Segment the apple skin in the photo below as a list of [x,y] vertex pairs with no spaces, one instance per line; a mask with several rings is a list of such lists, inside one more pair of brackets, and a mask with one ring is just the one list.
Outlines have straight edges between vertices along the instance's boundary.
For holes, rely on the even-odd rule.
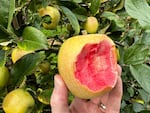
[[4,99],[3,102],[2,106],[4,111],[6,112],[4,113],[31,113],[33,107],[35,103],[33,98],[26,90],[18,88],[19,89],[16,89],[8,93]]
[[51,20],[51,23],[47,23],[43,22],[43,27],[47,29],[55,29],[58,24],[60,20],[60,13],[58,9],[52,6],[48,6],[45,8],[40,8],[39,11],[39,15],[42,17],[46,16],[50,16]]
[[3,66],[1,67],[0,68],[0,89],[2,89],[5,85],[6,87],[7,81],[8,83],[9,75],[10,75],[7,67]]
[[98,18],[94,17],[91,16],[90,18],[89,16],[84,24],[84,28],[87,32],[88,33],[93,34],[91,33],[96,33],[98,29],[99,24],[97,19]]

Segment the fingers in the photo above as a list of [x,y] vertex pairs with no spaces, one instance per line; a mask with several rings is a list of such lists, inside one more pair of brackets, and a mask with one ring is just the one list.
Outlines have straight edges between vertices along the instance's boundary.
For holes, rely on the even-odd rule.
[[107,106],[110,108],[107,110],[112,110],[107,112],[116,111],[116,113],[119,113],[120,109],[121,102],[123,90],[122,92],[123,88],[122,87],[122,81],[120,76],[118,76],[118,78],[117,83],[115,87],[109,94],[109,103],[108,101]]
[[118,76],[119,74],[116,85],[110,93],[110,95],[117,96],[115,97],[120,97],[121,99],[122,95],[123,91],[122,92],[123,88],[122,84],[121,75],[122,70],[119,64],[118,67]]
[[91,101],[93,103],[99,105],[101,103],[105,104],[106,103],[107,103],[109,97],[109,93],[107,93],[99,97],[92,98]]
[[108,98],[109,102],[107,103],[108,109],[106,110],[111,110],[106,112],[112,112],[113,111],[117,113],[119,113],[121,104],[122,95],[123,91],[123,87],[121,78],[121,74],[122,70],[120,66],[120,65],[117,66],[118,72],[118,76],[119,74],[116,85],[109,94],[109,100]]
[[[91,107],[86,107],[91,104],[97,107],[97,103],[101,102],[103,100],[105,104],[105,105],[109,106],[106,108],[110,108],[107,110],[113,110],[113,109],[118,112],[119,112],[121,100],[122,94],[122,83],[120,75],[121,75],[121,68],[118,64],[117,71],[118,69],[118,78],[117,83],[115,87],[112,91],[107,94],[103,95],[105,96],[94,98],[96,99],[90,99],[92,100],[88,102],[85,100],[80,99],[76,98],[73,102],[70,107],[71,109],[69,110],[68,103],[68,91],[65,84],[62,79],[59,75],[55,75],[55,85],[51,98],[50,102],[51,104],[52,113],[70,113],[69,111],[86,111],[86,109],[88,113],[90,110],[86,108],[90,108]],[[79,110],[78,108],[81,107],[82,105],[82,109]],[[107,102],[108,100],[108,104]],[[76,107],[77,106],[79,107]]]
[[76,97],[73,101],[71,105],[70,104],[70,109],[71,113],[100,113],[102,112],[99,112],[98,107],[98,105],[94,103],[91,103],[91,101],[85,99],[81,99]]
[[62,79],[61,76],[57,75],[55,75],[54,82],[55,87],[54,88],[51,98],[50,102],[52,111],[52,113],[69,113],[68,102],[68,91],[65,85],[65,84]]
[[122,70],[121,66],[119,65],[117,65],[117,67],[118,75],[121,76]]
[[112,91],[110,93],[111,95],[117,98],[121,98],[122,94],[123,91],[121,90],[123,89],[122,86],[122,81],[120,76],[118,76],[118,79],[116,85]]
[[100,97],[98,97],[91,99],[91,103],[92,102],[98,105],[99,104],[101,103],[105,105],[107,108],[106,110],[108,110],[105,112],[110,113],[119,113],[120,109],[121,102],[123,90],[122,92],[122,81],[120,76],[118,76],[117,82],[115,87],[108,93],[107,93],[104,95]]
[[[107,93],[102,96],[91,99],[91,103],[92,102],[96,104],[103,103],[104,104],[108,103],[106,102],[110,100],[108,100],[109,98],[110,93]],[[119,64],[118,66],[117,64],[117,71],[120,78],[122,70],[122,69]],[[119,96],[121,94],[120,92]],[[118,87],[117,89],[119,90]],[[116,83],[116,85],[117,85],[117,84]],[[114,89],[113,88],[113,90],[114,90]],[[122,90],[121,89],[121,91],[122,91]]]
[[[73,112],[78,112],[78,110],[82,111],[80,110],[82,110],[84,105],[85,105],[86,102],[87,104],[86,100],[78,98],[79,97],[75,97],[75,98],[72,102],[70,106],[70,110]],[[81,109],[79,109],[79,108],[80,108]]]

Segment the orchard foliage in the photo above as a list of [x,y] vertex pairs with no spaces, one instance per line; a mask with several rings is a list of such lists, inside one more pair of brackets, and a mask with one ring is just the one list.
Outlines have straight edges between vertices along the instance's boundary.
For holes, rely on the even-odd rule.
[[[53,78],[56,73],[58,73],[57,64],[57,54],[61,45],[63,41],[72,36],[83,34],[88,34],[87,33],[83,26],[88,16],[93,16],[97,18],[99,24],[98,29],[96,33],[102,34],[106,34],[113,39],[120,53],[120,59],[118,62],[122,67],[122,77],[124,90],[121,107],[121,113],[146,113],[150,112],[150,42],[150,0],[1,0],[0,3],[0,67],[7,67],[9,71],[9,79],[4,87],[0,88],[0,113],[4,113],[2,107],[2,103],[5,96],[11,91],[17,88],[23,88],[29,92],[33,97],[35,101],[35,105],[31,113],[50,113],[51,109],[49,105],[49,101],[53,88]],[[55,29],[48,29],[43,27],[43,22],[49,23],[53,22],[52,18],[47,15],[42,18],[39,14],[39,9],[48,5],[56,8],[60,13],[60,19],[58,24]],[[23,56],[13,64],[12,60],[11,56],[12,52],[16,47],[25,51],[32,51],[32,52]],[[69,103],[74,98],[71,94],[69,97]],[[44,66],[46,71],[45,73],[43,70]],[[0,74],[3,72],[1,70]],[[45,62],[47,62],[45,66]]]

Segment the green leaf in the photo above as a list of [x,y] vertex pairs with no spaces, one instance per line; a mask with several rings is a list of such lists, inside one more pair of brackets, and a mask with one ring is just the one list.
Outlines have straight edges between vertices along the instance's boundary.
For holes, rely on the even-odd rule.
[[91,13],[95,16],[95,15],[99,9],[101,3],[100,0],[92,0],[91,3],[90,9]]
[[49,89],[41,90],[43,89],[38,89],[38,94],[39,92],[38,96],[38,100],[42,103],[48,105],[49,105],[50,101],[50,99],[53,89]]
[[6,28],[2,25],[0,23],[0,42],[6,41],[10,39],[11,38],[16,38],[14,39],[18,38],[15,33],[11,30]]
[[80,30],[80,26],[76,16],[75,15],[71,10],[66,7],[62,6],[60,6],[60,7],[65,15],[66,15],[72,26],[75,31],[74,35],[75,33],[75,35],[79,34]]
[[121,1],[117,4],[118,5],[113,8],[113,12],[115,12],[122,9],[124,6],[125,0],[119,0]]
[[11,30],[11,25],[13,18],[13,16],[15,12],[15,0],[10,0],[9,9],[8,23],[7,28],[9,30]]
[[9,33],[7,29],[2,25],[0,23],[0,42],[7,41],[5,40],[9,39]]
[[111,21],[114,21],[117,26],[121,28],[123,28],[125,24],[123,20],[116,14],[108,11],[105,11],[101,16],[106,18]]
[[20,80],[23,80],[21,79],[25,77],[24,76],[31,74],[32,72],[37,66],[45,57],[45,56],[44,52],[41,52],[37,53],[32,53],[24,56],[14,64],[11,70],[11,74],[12,78],[11,76],[12,82],[13,84],[17,84]]
[[142,27],[145,28],[150,29],[150,20],[149,22],[150,18],[150,7],[146,1],[147,0],[125,0],[125,8],[128,14],[132,17],[136,19],[138,19],[139,22]]
[[58,36],[63,37],[68,36],[69,32],[68,34],[67,26],[57,26],[55,30],[43,29],[40,30],[47,36],[45,37],[53,37]]
[[0,24],[6,28],[10,26],[11,24],[11,23],[15,9],[15,0],[1,0],[0,5]]
[[27,27],[23,30],[22,38],[23,36],[23,41],[22,41],[18,43],[18,47],[24,50],[37,50],[44,49],[48,49],[48,43],[45,35],[39,30],[34,27],[29,26]]
[[49,1],[47,0],[42,0],[42,7],[46,7],[49,3]]
[[145,106],[142,105],[142,104],[134,102],[133,105],[133,109],[136,113],[141,111],[145,110]]
[[141,43],[146,44],[144,45],[149,45],[150,47],[150,32],[145,32],[144,31],[143,36],[141,39]]
[[135,93],[134,89],[132,88],[134,87],[128,87],[127,90],[130,95],[130,97],[133,97]]
[[135,44],[126,49],[125,50],[123,58],[125,64],[132,65],[141,64],[145,61],[147,60],[148,55],[149,47],[143,44]]
[[0,50],[0,67],[4,66],[6,62],[6,52],[4,50]]
[[130,65],[130,70],[132,74],[137,81],[141,86],[143,89],[149,93],[150,93],[150,67],[144,64],[139,64],[141,65]]
[[[119,5],[120,0],[113,0],[109,1],[111,6],[113,7],[117,5],[118,3]],[[102,1],[103,0],[101,0],[101,1]]]
[[9,2],[11,1],[7,0],[1,0],[0,5],[0,24],[6,28],[8,23],[9,7]]
[[1,42],[5,41],[9,39],[9,35],[5,32],[1,30],[1,27],[0,30],[0,42]]
[[106,25],[105,26],[105,27],[101,29],[98,33],[101,34],[105,34],[109,27],[110,27],[111,23],[110,23]]
[[86,16],[87,12],[86,9],[82,7],[81,7],[74,9],[73,12],[76,16],[78,20],[83,21],[81,22],[85,22],[87,19],[87,14]]
[[144,110],[139,113],[149,113],[149,110]]
[[81,3],[83,1],[81,0],[71,0],[76,3]]
[[142,89],[140,89],[138,90],[141,97],[144,101],[144,102],[148,103],[150,101],[150,97],[149,93],[148,93],[144,90]]

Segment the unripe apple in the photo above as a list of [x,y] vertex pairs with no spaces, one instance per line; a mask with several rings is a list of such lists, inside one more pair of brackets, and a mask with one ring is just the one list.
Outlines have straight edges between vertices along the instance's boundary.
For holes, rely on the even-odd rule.
[[50,63],[47,61],[42,62],[40,65],[39,63],[39,67],[44,74],[48,73],[50,70]]
[[3,66],[1,67],[0,68],[0,90],[2,88],[7,84],[9,76],[9,72],[7,68],[8,67]]

